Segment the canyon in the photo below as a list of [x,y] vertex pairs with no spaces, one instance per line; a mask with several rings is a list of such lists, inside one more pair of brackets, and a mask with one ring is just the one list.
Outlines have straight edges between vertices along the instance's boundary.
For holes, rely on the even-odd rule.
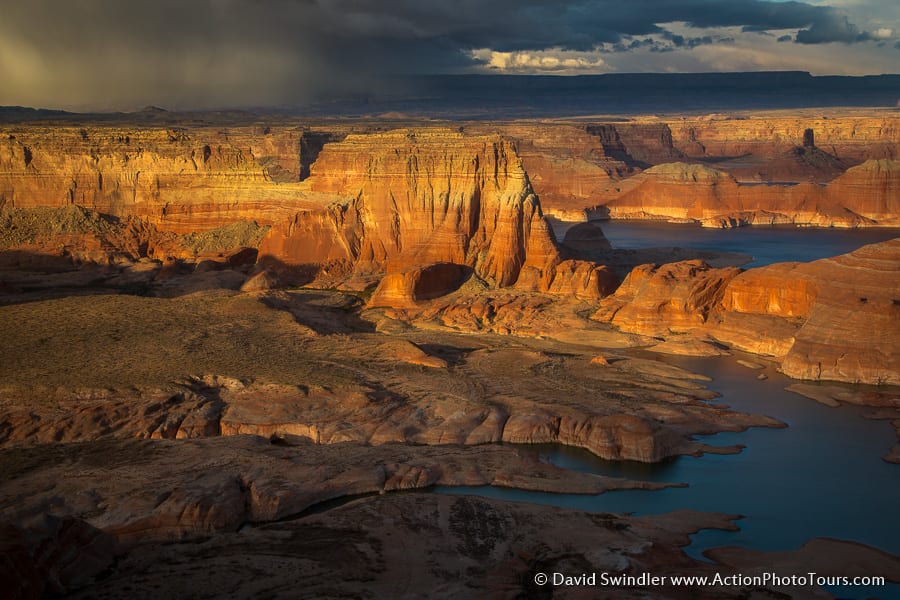
[[[697,437],[758,427],[785,428],[778,419],[729,409],[706,387],[707,377],[653,358],[660,355],[709,356],[746,353],[805,383],[801,393],[831,404],[860,404],[899,431],[900,239],[867,245],[846,254],[807,263],[785,262],[744,270],[742,256],[683,248],[617,249],[590,218],[667,220],[718,228],[774,224],[868,228],[900,226],[900,126],[892,111],[861,114],[781,114],[510,122],[262,118],[248,122],[159,114],[153,122],[5,123],[0,130],[0,464],[0,525],[5,557],[0,580],[18,596],[116,597],[141,573],[136,590],[148,594],[199,560],[223,578],[196,585],[258,593],[246,573],[266,573],[271,590],[306,584],[324,594],[354,594],[367,583],[351,578],[337,587],[315,584],[360,570],[385,595],[397,590],[398,542],[420,549],[423,566],[403,584],[460,593],[467,584],[484,594],[534,594],[534,573],[561,568],[706,574],[767,564],[768,556],[720,548],[706,564],[684,554],[689,534],[703,528],[734,529],[736,516],[706,513],[630,516],[560,512],[544,507],[428,494],[434,486],[481,486],[580,494],[681,486],[576,472],[536,460],[517,444],[555,444],[580,448],[606,460],[658,463],[680,457],[739,453],[742,447]],[[848,542],[814,539],[804,549],[778,555],[779,564],[809,567],[829,552],[858,557],[859,574],[886,574],[896,582],[897,556]],[[547,542],[541,527],[581,532],[569,544]],[[343,559],[315,557],[340,543],[356,549]],[[171,560],[166,568],[154,568],[164,541]],[[789,590],[790,597],[820,597],[821,590]],[[653,590],[643,597],[682,597],[676,590]],[[558,220],[582,221],[556,236]],[[240,569],[228,560],[252,548]],[[752,592],[736,586],[732,598]],[[896,463],[897,446],[884,459]]]

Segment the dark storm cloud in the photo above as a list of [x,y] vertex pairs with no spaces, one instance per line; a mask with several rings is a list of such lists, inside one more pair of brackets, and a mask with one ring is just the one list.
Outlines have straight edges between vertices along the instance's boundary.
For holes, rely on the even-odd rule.
[[809,28],[798,32],[796,41],[800,43],[812,44],[830,42],[839,42],[850,43],[873,40],[872,34],[862,31],[845,17],[839,17],[831,20],[816,23]]
[[871,37],[832,8],[801,3],[752,0],[414,0],[82,0],[73,3],[59,0],[0,0],[0,99],[0,104],[40,102],[40,98],[55,98],[54,105],[138,105],[150,102],[188,106],[218,106],[296,102],[381,85],[385,75],[464,71],[478,64],[470,52],[484,48],[500,52],[530,51],[550,49],[627,52],[643,48],[658,52],[728,42],[728,38],[710,35],[691,37],[670,33],[665,24],[683,22],[698,28],[737,26],[746,31],[797,30],[797,43],[860,42]]

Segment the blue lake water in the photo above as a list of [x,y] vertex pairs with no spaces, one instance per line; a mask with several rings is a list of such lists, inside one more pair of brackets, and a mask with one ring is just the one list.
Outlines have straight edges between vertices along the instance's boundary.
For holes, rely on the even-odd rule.
[[[756,372],[737,364],[734,358],[693,359],[661,356],[663,360],[714,377],[710,387],[723,395],[717,401],[742,411],[770,415],[788,424],[788,429],[753,428],[745,432],[700,436],[705,442],[718,445],[740,444],[747,446],[739,455],[708,455],[701,457],[680,457],[656,465],[601,460],[582,450],[549,445],[527,447],[548,462],[579,471],[650,481],[686,482],[690,487],[650,491],[616,491],[594,496],[540,493],[490,487],[470,488],[437,488],[439,493],[470,494],[592,511],[634,513],[641,515],[659,514],[681,508],[743,515],[738,533],[706,529],[695,535],[687,553],[702,560],[701,552],[715,546],[734,545],[763,550],[797,549],[813,537],[830,537],[861,542],[900,556],[900,466],[880,459],[893,445],[896,435],[888,422],[863,419],[863,408],[848,406],[830,408],[782,389],[791,382],[769,367],[767,381],[756,380]],[[885,597],[900,593],[900,585],[880,589],[844,588],[840,597]]]
[[[864,245],[900,237],[900,228],[837,229],[833,228],[798,228],[790,226],[758,226],[727,229],[704,228],[694,224],[670,224],[657,222],[612,220],[593,222],[599,225],[614,248],[630,249],[657,246],[673,246],[705,250],[731,252],[751,255],[755,259],[745,267],[761,266],[776,262],[795,261],[809,261],[851,252]],[[572,224],[556,222],[554,228],[558,236]]]
[[[745,445],[742,454],[681,457],[653,465],[600,460],[584,450],[553,446],[528,446],[545,460],[570,469],[640,480],[689,483],[689,487],[652,491],[617,491],[595,496],[540,493],[490,487],[470,488],[437,488],[438,493],[477,495],[593,511],[657,514],[683,508],[743,515],[737,532],[705,530],[693,536],[687,553],[701,560],[704,549],[731,544],[761,550],[794,550],[815,536],[857,541],[900,556],[900,466],[880,459],[896,441],[896,434],[888,422],[864,419],[865,408],[850,406],[831,408],[784,390],[792,381],[767,367],[768,380],[756,380],[757,372],[737,364],[735,357],[697,359],[680,357],[654,356],[659,359],[714,378],[709,387],[723,395],[718,401],[741,411],[769,415],[787,423],[786,429],[755,428],[744,432],[697,437],[708,443],[719,445]],[[614,248],[675,246],[753,255],[751,267],[786,261],[810,261],[853,251],[863,245],[900,237],[900,229],[835,229],[779,227],[748,227],[736,229],[706,229],[699,226],[627,221],[597,221]],[[900,584],[879,588],[838,588],[830,590],[842,598],[900,598]],[[559,238],[570,224],[557,222],[553,224]]]

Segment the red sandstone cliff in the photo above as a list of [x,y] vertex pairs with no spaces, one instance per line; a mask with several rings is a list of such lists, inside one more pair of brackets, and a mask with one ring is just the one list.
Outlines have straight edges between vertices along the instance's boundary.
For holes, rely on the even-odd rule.
[[253,220],[266,225],[285,218],[303,207],[323,205],[323,201],[307,193],[298,182],[302,168],[299,149],[304,132],[297,128],[259,129],[252,127],[225,129],[170,129],[107,127],[9,127],[0,133],[0,207],[16,208],[78,206],[117,217],[140,217],[162,230],[180,233],[208,230],[241,220]]
[[[400,130],[387,133],[349,136],[342,142],[325,145],[311,171],[310,189],[315,192],[341,195],[347,201],[329,206],[327,210],[301,213],[271,231],[260,248],[262,260],[273,258],[290,265],[343,264],[358,273],[404,273],[435,264],[452,264],[468,267],[481,279],[501,287],[515,284],[519,289],[539,291],[579,289],[579,293],[598,297],[607,291],[600,288],[591,263],[566,264],[557,270],[562,258],[514,145],[499,136],[465,135],[447,130]],[[385,279],[396,290],[377,294],[375,298],[394,298],[400,289],[414,289],[423,274],[411,274],[405,277]]]
[[474,133],[495,132],[514,142],[534,190],[540,198],[543,213],[569,220],[583,220],[585,208],[595,203],[595,198],[606,194],[608,188],[623,176],[631,174],[632,168],[624,162],[608,153],[601,138],[588,127],[551,123],[517,123],[498,126],[469,126],[465,129]]

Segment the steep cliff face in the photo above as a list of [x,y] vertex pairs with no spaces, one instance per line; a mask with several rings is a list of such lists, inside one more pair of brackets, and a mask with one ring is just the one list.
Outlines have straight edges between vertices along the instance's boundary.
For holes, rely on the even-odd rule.
[[323,204],[298,185],[301,168],[300,141],[305,133],[298,128],[169,129],[106,127],[59,127],[10,128],[0,132],[0,206],[13,208],[77,206],[118,217],[140,217],[162,230],[183,233],[213,229],[235,221],[255,220],[266,225],[285,218],[303,207]]
[[849,169],[827,186],[827,196],[829,203],[834,206],[842,205],[867,218],[883,223],[900,224],[900,160],[881,159],[867,161],[861,165]]
[[514,142],[534,190],[539,197],[543,212],[563,219],[582,220],[584,208],[593,204],[593,199],[606,193],[606,189],[617,179],[633,171],[629,165],[606,152],[603,141],[587,127],[558,124],[529,123],[525,124],[507,124],[499,127],[481,126],[467,126],[466,131],[478,132],[494,130]]
[[685,155],[674,146],[672,132],[668,123],[618,123],[611,124],[588,125],[587,129],[588,133],[598,136],[602,141],[603,147],[607,154],[629,164],[647,166],[677,160]]
[[518,285],[527,289],[548,290],[560,258],[552,233],[542,216],[540,206],[513,145],[497,136],[468,136],[447,130],[397,131],[379,134],[348,136],[343,142],[325,145],[311,171],[309,186],[314,192],[342,195],[347,202],[333,205],[326,210],[300,213],[289,222],[274,228],[261,247],[261,254],[288,264],[320,264],[335,260],[351,263],[358,273],[399,273],[426,265],[448,263],[470,267],[479,277],[498,286]]
[[803,265],[802,272],[818,290],[815,302],[809,310],[809,316],[796,335],[796,340],[782,363],[783,372],[792,377],[803,379],[822,379],[879,384],[900,384],[900,254],[900,238],[883,243],[866,246],[852,253]]
[[678,163],[665,164],[650,168],[634,178],[638,184],[605,206],[611,218],[630,219],[655,219],[676,222],[698,222],[711,227],[725,227],[753,224],[791,223],[801,225],[848,227],[867,226],[896,226],[900,221],[900,162],[885,159],[871,160],[849,170],[826,186],[809,183],[794,185],[741,185],[730,174],[701,165]]

